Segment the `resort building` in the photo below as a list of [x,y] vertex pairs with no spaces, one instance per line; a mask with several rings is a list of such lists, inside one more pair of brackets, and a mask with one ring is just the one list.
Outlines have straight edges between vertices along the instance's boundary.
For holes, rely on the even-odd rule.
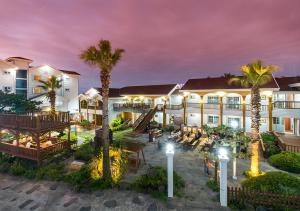
[[[215,126],[224,125],[231,126],[232,122],[236,122],[239,128],[247,132],[251,132],[251,113],[250,109],[251,89],[243,87],[239,85],[229,83],[229,77],[222,76],[222,77],[191,79],[186,82],[183,86],[178,84],[139,86],[131,86],[118,89],[111,89],[109,100],[109,121],[118,117],[122,117],[126,120],[130,120],[135,125],[149,114],[152,108],[153,119],[163,125],[171,124],[203,127],[203,125]],[[282,133],[288,133],[300,135],[300,77],[282,77],[273,79],[261,88],[261,131],[276,131]],[[94,105],[95,99],[100,100],[97,105],[101,105],[101,90],[96,88],[92,88],[79,97],[81,107],[80,111],[82,119],[94,120],[94,114],[101,115],[101,106],[98,107]],[[86,102],[90,107],[86,108]]]
[[10,92],[25,96],[27,99],[31,99],[42,102],[41,106],[43,110],[47,110],[50,105],[48,100],[45,96],[45,91],[36,86],[40,85],[39,80],[47,80],[51,76],[56,76],[57,78],[62,80],[62,87],[57,90],[57,94],[56,105],[58,111],[68,111],[71,113],[78,113],[78,102],[79,74],[77,72],[58,69],[51,67],[47,65],[37,66],[33,66],[29,65],[33,62],[33,60],[21,57],[10,57],[5,60],[0,60],[0,89],[6,92]]

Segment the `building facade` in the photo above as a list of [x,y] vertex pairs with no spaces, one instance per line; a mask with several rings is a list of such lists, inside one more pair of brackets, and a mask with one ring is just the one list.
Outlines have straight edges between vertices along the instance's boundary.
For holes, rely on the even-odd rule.
[[[208,78],[190,79],[183,85],[176,84],[162,85],[136,86],[125,87],[118,89],[113,89],[114,96],[110,96],[109,101],[110,121],[115,118],[120,117],[131,120],[133,124],[142,114],[147,112],[150,108],[158,107],[156,113],[153,119],[163,125],[173,124],[202,127],[204,125],[215,126],[224,125],[231,126],[233,122],[237,123],[238,128],[242,129],[247,132],[251,132],[251,112],[250,110],[251,90],[238,85],[230,84],[228,77],[216,77],[214,78]],[[281,78],[274,78],[267,84],[261,87],[261,131],[274,131],[291,134],[300,135],[300,77],[283,77]],[[101,107],[97,108],[92,104],[94,101],[93,94],[87,97],[91,93],[96,93],[97,99],[101,101],[101,92],[97,89],[92,88],[81,96],[81,100],[88,99],[90,107],[89,111],[81,107],[81,111],[83,119],[90,115],[89,120],[93,119],[93,113],[101,113]]]
[[11,92],[20,95],[24,96],[28,99],[30,99],[42,102],[41,107],[43,110],[47,110],[50,105],[48,100],[45,96],[45,91],[37,86],[40,85],[39,80],[47,80],[51,76],[55,76],[62,81],[62,87],[56,91],[57,97],[56,104],[57,110],[62,111],[70,111],[70,113],[78,113],[78,104],[79,74],[73,71],[62,70],[51,67],[47,65],[39,66],[33,66],[29,65],[33,62],[33,60],[21,57],[9,57],[8,59],[0,61],[0,89],[7,92]]

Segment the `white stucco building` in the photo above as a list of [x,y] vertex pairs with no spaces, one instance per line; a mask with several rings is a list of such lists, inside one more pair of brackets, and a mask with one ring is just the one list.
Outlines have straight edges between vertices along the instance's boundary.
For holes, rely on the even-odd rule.
[[77,72],[57,69],[52,67],[48,65],[37,66],[33,66],[29,65],[33,62],[33,60],[21,57],[10,57],[5,60],[0,60],[0,89],[4,91],[10,92],[25,96],[28,99],[32,99],[38,101],[42,101],[41,107],[46,110],[49,106],[49,102],[44,95],[45,91],[37,87],[40,83],[39,84],[39,80],[47,80],[51,76],[55,76],[62,80],[62,87],[57,90],[57,96],[56,105],[58,111],[70,111],[70,113],[78,113],[78,99],[79,77],[80,76]]

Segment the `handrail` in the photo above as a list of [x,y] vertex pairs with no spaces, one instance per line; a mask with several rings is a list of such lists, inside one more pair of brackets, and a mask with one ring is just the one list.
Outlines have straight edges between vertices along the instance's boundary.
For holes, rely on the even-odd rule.
[[145,115],[143,112],[134,123],[133,126],[134,129],[136,129],[136,128],[140,123],[145,116]]
[[156,106],[152,109],[150,109],[150,110],[145,116],[139,124],[135,129],[137,131],[141,131],[145,130],[145,129],[147,125],[153,117],[154,115],[157,111],[157,106]]
[[183,104],[173,105],[167,104],[166,107],[166,109],[173,110],[181,110],[183,108]]

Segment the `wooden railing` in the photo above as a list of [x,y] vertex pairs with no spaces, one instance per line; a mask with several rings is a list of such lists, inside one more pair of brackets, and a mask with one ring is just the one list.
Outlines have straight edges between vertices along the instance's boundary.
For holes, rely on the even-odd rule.
[[132,110],[133,110],[137,111],[135,110],[142,111],[147,110],[154,107],[154,105],[153,104],[137,103],[114,103],[113,106],[114,111]]
[[200,110],[200,103],[189,103],[188,101],[187,106],[189,108],[199,108]]
[[[268,105],[261,105],[261,111],[268,111]],[[249,111],[251,111],[251,105],[249,104],[246,105],[246,110]]]
[[50,113],[40,112],[42,113],[32,113],[20,114],[4,113],[0,113],[0,127],[4,128],[13,129],[33,130],[46,129],[50,129],[53,127],[70,123],[70,117],[69,112],[58,112],[57,111],[55,115],[50,115]]
[[42,154],[54,154],[63,150],[70,148],[70,145],[68,141],[66,140],[64,141],[60,141],[57,143],[49,146],[45,148],[42,148],[41,151]]
[[273,134],[277,137],[278,141],[278,146],[284,151],[292,152],[296,153],[300,153],[300,146],[291,145],[284,143],[283,139],[280,136],[277,132],[273,132]]
[[300,195],[288,195],[276,193],[263,192],[248,190],[242,188],[232,187],[228,187],[228,203],[231,204],[235,203],[244,204],[246,203],[251,204],[257,206],[262,205],[262,206],[279,208],[284,209],[289,208],[296,209],[300,209]]
[[155,108],[149,110],[149,111],[137,126],[137,127],[133,129],[136,131],[141,132],[145,131],[145,130],[147,126],[150,122],[151,120],[154,116],[157,110],[157,106],[155,106]]
[[224,111],[225,110],[242,110],[243,106],[242,104],[223,104]]
[[33,160],[38,160],[37,150],[34,148],[30,148],[20,147],[13,145],[2,142],[0,142],[0,152],[2,152],[13,155],[19,157],[28,159]]
[[145,115],[143,112],[134,123],[133,125],[133,129],[136,129],[137,125],[138,126],[145,116]]
[[204,107],[203,105],[204,109],[217,109],[217,111],[220,107],[220,104],[218,103],[212,104],[214,103],[204,103]]

